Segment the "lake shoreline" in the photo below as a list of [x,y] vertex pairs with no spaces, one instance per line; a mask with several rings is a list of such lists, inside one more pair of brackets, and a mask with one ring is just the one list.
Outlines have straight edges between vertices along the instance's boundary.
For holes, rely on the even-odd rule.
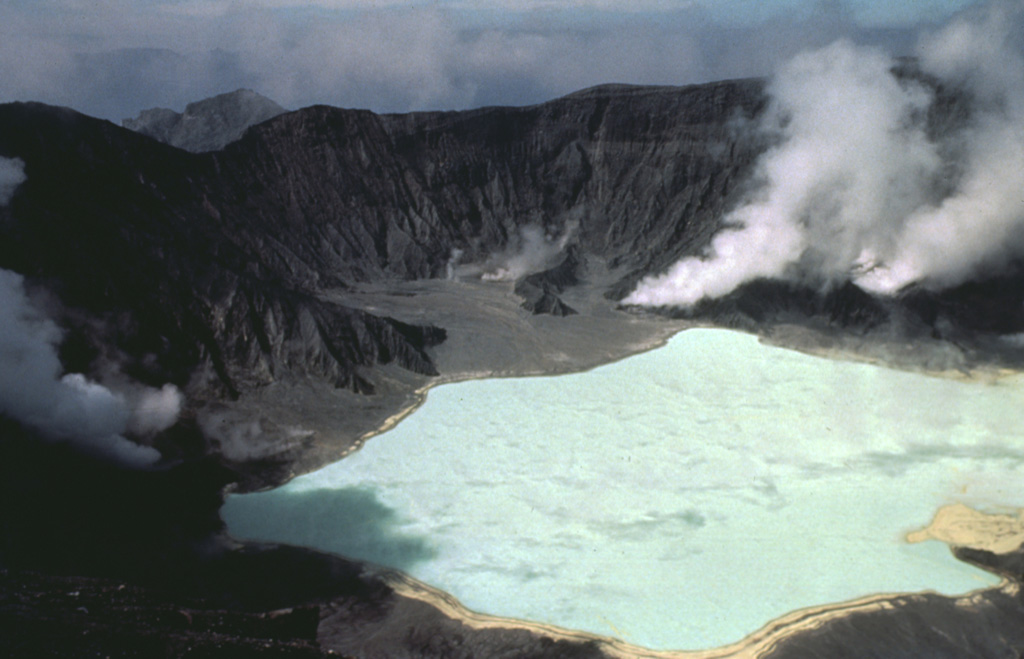
[[[760,656],[752,654],[735,654],[751,646],[753,637],[777,639],[792,633],[784,630],[805,630],[805,626],[794,626],[788,622],[783,625],[782,621],[789,620],[796,614],[801,619],[814,620],[813,626],[820,625],[852,612],[861,613],[869,611],[882,612],[884,608],[865,608],[864,602],[876,602],[916,596],[920,593],[893,593],[877,596],[873,595],[838,604],[830,604],[802,609],[791,614],[787,614],[768,624],[760,631],[755,632],[739,643],[699,653],[682,654],[670,652],[666,654],[659,651],[644,651],[648,654],[636,654],[636,646],[622,646],[629,650],[620,656],[683,656],[687,657],[750,656]],[[574,639],[581,642],[587,642],[597,639],[603,639],[602,643],[610,642],[607,637],[592,634],[568,632],[557,627],[536,623],[526,623],[498,616],[484,616],[473,613],[461,605],[450,596],[441,591],[421,584],[415,587],[407,585],[417,580],[403,575],[403,578],[387,582],[403,595],[416,598],[438,608],[449,617],[453,617],[466,624],[480,628],[527,629],[547,635],[553,635],[557,629],[559,638]],[[645,347],[649,350],[668,341],[677,331],[669,332],[661,341]],[[1005,591],[1005,584],[981,590]],[[430,383],[432,386],[465,380],[454,378],[445,382]],[[405,418],[412,410],[404,412],[401,418]],[[959,600],[966,596],[954,596],[953,600]],[[497,377],[511,377],[508,372]],[[768,629],[777,629],[777,632],[769,632]],[[767,640],[756,647],[764,646]],[[465,379],[478,379],[471,376]],[[1001,578],[1005,575],[997,573]],[[645,350],[638,350],[636,354]]]
[[[421,582],[401,572],[388,570],[380,573],[381,578],[400,595],[426,602],[448,616],[474,629],[519,629],[561,640],[585,643],[598,643],[607,655],[616,659],[751,659],[759,657],[783,640],[797,634],[816,629],[849,615],[884,612],[893,600],[935,593],[882,593],[840,602],[798,609],[773,620],[736,642],[714,648],[691,650],[659,650],[633,645],[618,638],[562,628],[555,625],[482,614],[469,610],[450,594]],[[967,603],[987,590],[1013,594],[1020,587],[1005,576],[1000,584],[956,596],[955,600]]]

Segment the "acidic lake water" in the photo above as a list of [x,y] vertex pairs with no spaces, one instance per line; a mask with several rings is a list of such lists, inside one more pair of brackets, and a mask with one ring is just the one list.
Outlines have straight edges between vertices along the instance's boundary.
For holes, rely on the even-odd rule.
[[549,623],[615,637],[650,648],[699,649],[734,642],[789,611],[875,593],[932,590],[953,595],[996,583],[995,577],[955,560],[942,542],[906,543],[902,536],[928,524],[939,507],[957,501],[989,512],[1024,505],[1024,432],[1017,420],[1024,394],[1021,380],[987,383],[955,381],[810,356],[762,344],[752,336],[721,330],[686,330],[663,347],[586,373],[565,376],[471,381],[434,388],[422,408],[348,458],[270,492],[230,497],[221,513],[235,537],[297,543],[394,567],[448,592],[476,611]]

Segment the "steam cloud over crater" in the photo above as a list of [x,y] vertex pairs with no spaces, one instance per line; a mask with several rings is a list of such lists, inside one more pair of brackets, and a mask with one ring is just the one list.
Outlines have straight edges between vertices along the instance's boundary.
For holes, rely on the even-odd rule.
[[26,178],[24,171],[24,163],[19,159],[15,159],[0,157],[0,206],[6,205],[10,200],[15,190]]
[[[60,329],[33,304],[26,292],[22,275],[0,268],[0,365],[0,416],[7,416],[53,441],[69,442],[82,451],[132,467],[143,467],[154,463],[162,457],[156,449],[133,442],[124,436],[126,432],[139,437],[149,436],[168,428],[176,422],[182,405],[182,395],[173,384],[158,390],[125,380],[116,391],[77,373],[62,375],[63,370],[56,348],[63,337]],[[7,204],[16,187],[25,179],[22,161],[0,158],[0,205]]]
[[63,370],[56,349],[62,337],[59,328],[36,309],[25,293],[22,276],[0,268],[0,362],[5,365],[0,371],[0,415],[8,416],[50,440],[68,442],[82,451],[134,467],[148,466],[162,457],[156,449],[133,442],[124,436],[127,431],[137,436],[146,436],[168,428],[177,421],[183,397],[174,385],[166,385],[159,390],[136,384],[128,384],[124,391],[115,391],[78,373],[61,375]]
[[[702,255],[681,259],[666,272],[645,278],[624,301],[628,304],[690,306],[702,299],[722,296],[756,278],[797,279],[817,285],[849,280],[874,293],[891,294],[914,282],[938,290],[1002,268],[1024,250],[1024,124],[1024,60],[1012,40],[1021,12],[998,4],[981,15],[961,18],[920,41],[917,54],[923,76],[900,75],[897,62],[880,50],[843,41],[799,55],[780,68],[770,84],[771,105],[755,127],[775,140],[755,166],[755,192],[724,218],[723,227]],[[965,94],[970,110],[967,120],[938,132],[928,125],[929,110],[935,105],[938,86],[924,82],[929,78]]]
[[559,237],[546,234],[541,227],[530,225],[520,228],[518,233],[511,238],[508,248],[503,253],[492,255],[483,268],[482,279],[497,281],[514,281],[524,276],[541,271],[556,264],[558,258],[575,232],[575,226],[569,226]]
[[[0,269],[0,360],[5,366],[0,372],[0,414],[14,419],[51,440],[68,442],[85,451],[132,466],[145,466],[160,459],[159,452],[126,439],[123,434],[129,426],[141,424],[153,427],[147,420],[136,419],[138,415],[147,416],[146,405],[132,410],[123,396],[80,374],[61,375],[62,369],[56,349],[62,335],[53,323],[38,312],[25,295],[21,275]],[[175,420],[181,397],[177,395],[173,406]]]

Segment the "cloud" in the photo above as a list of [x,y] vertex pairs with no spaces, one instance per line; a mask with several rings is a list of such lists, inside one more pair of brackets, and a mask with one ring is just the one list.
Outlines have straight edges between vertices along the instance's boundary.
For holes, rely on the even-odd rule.
[[245,86],[292,108],[318,103],[391,112],[427,109],[460,109],[491,104],[519,105],[540,102],[588,86],[608,82],[684,84],[723,78],[767,74],[772,66],[804,46],[819,46],[853,31],[868,41],[897,42],[900,30],[862,29],[854,13],[841,4],[796,2],[800,11],[723,11],[720,3],[651,1],[640,5],[598,0],[575,3],[435,3],[386,5],[355,2],[128,2],[78,3],[49,2],[0,4],[0,101],[36,100],[63,105],[116,121],[157,105],[180,110],[188,102]]
[[0,157],[0,206],[8,204],[15,190],[20,184],[26,180],[24,172],[24,162],[17,158],[12,159]]
[[261,418],[243,418],[229,409],[216,406],[211,409],[204,409],[197,416],[197,421],[204,437],[216,441],[218,445],[218,453],[230,460],[240,462],[257,460],[266,458],[289,447],[275,442],[276,436],[266,437]]
[[60,330],[33,305],[26,294],[22,276],[0,268],[0,415],[8,416],[52,441],[67,442],[82,451],[132,467],[145,467],[161,459],[156,449],[133,442],[125,437],[126,431],[142,437],[165,429],[176,421],[182,402],[181,394],[171,384],[158,391],[135,384],[128,393],[113,390],[80,374],[63,374],[56,348],[62,337]]
[[958,284],[978,274],[990,274],[1024,253],[1024,240],[1019,235],[1024,226],[1024,57],[1012,41],[1021,28],[1021,10],[1012,11],[1008,5],[994,5],[983,16],[958,19],[941,31],[924,39],[919,50],[923,69],[970,92],[973,103],[969,125],[954,138],[961,147],[956,153],[962,172],[951,193],[935,204],[923,204],[905,219],[892,253],[881,258],[880,267],[859,280],[867,288],[888,293],[916,280],[937,288]]
[[[22,275],[0,268],[0,415],[7,416],[40,433],[50,440],[69,442],[81,450],[133,467],[147,466],[160,459],[160,452],[126,439],[123,434],[128,432],[138,437],[150,436],[168,428],[176,422],[184,399],[175,386],[169,384],[158,390],[128,381],[114,371],[113,376],[122,382],[117,392],[80,374],[64,374],[56,349],[63,337],[58,327],[33,304],[26,293]],[[26,180],[23,161],[0,157],[0,205],[6,204],[17,186]]]
[[530,274],[543,271],[557,265],[565,247],[575,232],[575,226],[571,225],[559,236],[548,234],[540,227],[533,225],[529,225],[519,228],[518,232],[512,237],[507,248],[498,254],[491,255],[483,266],[465,266],[456,269],[456,275],[473,275],[480,271],[482,279],[494,281],[515,281]]
[[[342,11],[358,11],[405,8],[411,5],[443,7],[450,10],[505,13],[552,12],[636,14],[653,14],[670,13],[688,9],[702,9],[734,22],[746,22],[772,16],[813,11],[821,3],[805,0],[773,0],[752,5],[745,0],[422,0],[415,2],[404,0],[250,0],[247,5],[265,8],[290,9],[316,9]],[[853,0],[846,3],[857,15],[881,25],[903,24],[946,15],[971,4],[971,0],[925,0],[897,5],[876,0]],[[225,13],[234,3],[229,0],[160,0],[149,3],[163,11],[200,16],[213,16]]]
[[129,407],[133,412],[128,421],[126,428],[127,432],[137,436],[150,436],[168,429],[176,423],[180,414],[183,402],[183,396],[176,386],[166,383],[162,388],[158,389],[136,385],[132,387],[126,397]]
[[935,90],[920,81],[894,73],[895,61],[882,50],[841,41],[821,49],[800,54],[781,67],[770,83],[771,106],[758,127],[777,141],[756,163],[757,192],[724,219],[723,227],[703,254],[678,261],[666,272],[645,278],[624,301],[633,304],[686,306],[729,293],[742,283],[761,277],[798,279],[818,285],[850,280],[871,291],[889,295],[914,282],[937,289],[964,281],[984,271],[1000,267],[1023,251],[1024,242],[1014,238],[1024,222],[1024,63],[1011,37],[1020,27],[1019,14],[1000,4],[979,15],[964,16],[920,41],[920,67],[947,85],[970,93],[971,115],[967,125],[932,136],[927,121]]

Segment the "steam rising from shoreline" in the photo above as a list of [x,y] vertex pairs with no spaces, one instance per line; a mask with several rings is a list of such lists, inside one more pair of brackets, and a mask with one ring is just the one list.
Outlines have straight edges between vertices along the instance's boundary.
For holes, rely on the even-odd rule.
[[[26,293],[22,275],[0,268],[0,416],[6,416],[37,432],[48,440],[67,442],[82,451],[132,467],[146,467],[162,457],[157,449],[135,443],[125,437],[125,432],[140,437],[150,436],[168,428],[176,422],[182,405],[182,395],[175,386],[169,384],[158,390],[125,380],[116,390],[89,379],[83,374],[64,374],[56,349],[62,338],[61,330],[33,304]],[[22,161],[0,158],[0,205],[6,205],[18,184],[25,180]]]
[[15,190],[26,178],[24,171],[24,162],[16,158],[8,158],[0,157],[0,206],[6,205],[10,200]]
[[56,348],[62,337],[59,329],[36,309],[25,293],[22,276],[0,268],[0,376],[0,415],[8,416],[50,440],[68,442],[80,450],[132,467],[146,467],[162,457],[156,449],[133,442],[123,435],[149,436],[166,429],[176,422],[182,405],[182,395],[173,384],[158,390],[131,382],[115,391],[80,374],[61,374],[62,370]]
[[551,266],[558,255],[562,253],[569,239],[575,231],[575,227],[568,227],[561,236],[548,235],[541,227],[531,225],[520,228],[507,249],[502,253],[493,256],[485,266],[481,279],[497,281],[514,281],[526,275],[541,271]]
[[523,277],[552,267],[558,263],[567,245],[577,230],[577,225],[572,221],[557,235],[546,232],[542,227],[535,225],[528,225],[521,227],[509,237],[508,245],[502,251],[492,254],[482,263],[459,264],[459,260],[463,255],[462,250],[454,250],[446,267],[448,279],[477,276],[486,281],[515,281]]
[[25,293],[21,275],[0,268],[0,374],[0,414],[14,419],[51,440],[68,442],[83,451],[133,467],[148,466],[161,458],[160,453],[154,448],[137,444],[124,437],[126,430],[142,436],[168,428],[176,421],[181,405],[181,394],[171,384],[158,391],[137,384],[127,393],[116,392],[79,374],[61,374],[62,370],[56,348],[62,337],[59,329],[32,305]]
[[798,279],[818,286],[848,280],[873,293],[893,294],[913,282],[932,288],[948,287],[1001,268],[1024,251],[1024,239],[1018,235],[1024,226],[1024,60],[1011,44],[1014,11],[997,5],[977,20],[960,19],[920,41],[918,55],[922,72],[968,95],[971,115],[963,127],[936,136],[929,133],[928,112],[935,100],[935,90],[921,81],[894,73],[896,62],[881,51],[843,41],[795,57],[779,70],[767,89],[773,101],[757,127],[778,139],[755,166],[758,191],[723,219],[723,227],[703,254],[678,261],[666,273],[645,278],[623,302],[644,305],[692,305],[704,298],[724,296],[746,281],[764,277]]

